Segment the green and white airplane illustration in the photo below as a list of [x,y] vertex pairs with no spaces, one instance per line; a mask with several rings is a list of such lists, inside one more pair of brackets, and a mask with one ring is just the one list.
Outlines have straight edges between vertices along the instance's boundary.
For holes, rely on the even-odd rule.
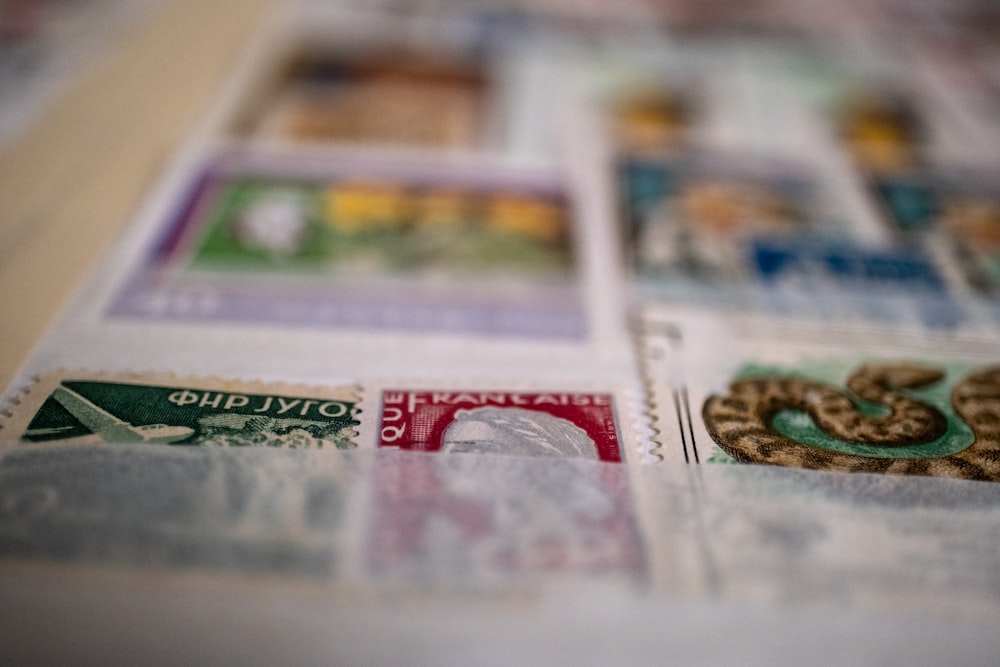
[[[94,433],[90,435],[59,440],[64,443],[80,444],[99,443],[132,443],[165,444],[179,441],[193,435],[194,429],[184,426],[173,426],[158,424],[137,426],[116,417],[79,394],[61,385],[50,396],[69,412],[84,426]],[[26,436],[52,435],[73,427],[50,429],[31,429],[25,432]]]

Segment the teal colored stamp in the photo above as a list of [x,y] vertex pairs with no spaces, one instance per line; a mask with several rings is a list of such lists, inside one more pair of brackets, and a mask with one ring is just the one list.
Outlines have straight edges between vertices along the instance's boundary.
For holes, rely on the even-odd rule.
[[107,443],[350,449],[354,447],[356,397],[351,387],[305,388],[288,385],[165,376],[59,373],[43,376],[23,399],[13,407],[1,434],[24,443],[83,444]]

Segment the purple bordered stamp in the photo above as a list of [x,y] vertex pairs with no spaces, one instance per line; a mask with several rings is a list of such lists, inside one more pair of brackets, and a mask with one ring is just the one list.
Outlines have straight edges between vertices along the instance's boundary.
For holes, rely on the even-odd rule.
[[550,172],[527,173],[492,165],[435,166],[354,159],[314,159],[224,153],[198,173],[143,262],[119,290],[107,309],[109,315],[159,321],[216,322],[300,325],[348,329],[410,331],[555,339],[580,339],[586,335],[586,319],[575,244],[574,211],[562,180]]
[[615,394],[608,392],[575,391],[501,390],[426,390],[386,389],[379,394],[377,433],[373,436],[379,447],[418,451],[439,451],[453,453],[480,453],[534,457],[567,457],[609,462],[622,462],[626,457],[627,424],[621,420]]

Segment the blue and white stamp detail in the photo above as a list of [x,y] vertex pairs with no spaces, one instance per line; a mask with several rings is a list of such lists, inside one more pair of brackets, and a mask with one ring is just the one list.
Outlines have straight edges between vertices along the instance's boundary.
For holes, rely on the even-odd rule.
[[964,283],[975,296],[995,300],[1000,296],[1000,189],[997,185],[1000,172],[954,170],[949,173],[914,170],[905,173],[873,176],[869,182],[869,189],[891,229],[902,237],[939,247],[958,270]]
[[689,289],[701,285],[732,284],[749,278],[746,248],[748,241],[762,237],[784,236],[815,231],[820,223],[815,212],[816,185],[800,174],[774,165],[743,165],[693,155],[675,159],[628,158],[619,165],[619,189],[624,212],[629,255],[636,274],[641,280],[676,283]]
[[953,297],[942,274],[929,254],[913,247],[868,247],[855,243],[802,238],[756,240],[751,246],[753,265],[772,311],[818,319],[831,315],[848,316],[868,322],[889,325],[904,323],[944,329],[958,327],[968,315]]
[[574,210],[562,181],[550,172],[535,173],[492,167],[452,167],[350,160],[310,160],[232,155],[217,157],[200,171],[144,261],[109,305],[109,315],[144,319],[327,326],[352,329],[420,331],[579,340],[586,332],[574,227]]
[[697,304],[784,317],[954,329],[967,318],[931,252],[916,245],[877,245],[854,238],[844,221],[826,214],[819,181],[808,172],[777,164],[729,163],[692,156],[674,159],[628,158],[620,164],[618,178],[628,260],[639,297],[647,303]]

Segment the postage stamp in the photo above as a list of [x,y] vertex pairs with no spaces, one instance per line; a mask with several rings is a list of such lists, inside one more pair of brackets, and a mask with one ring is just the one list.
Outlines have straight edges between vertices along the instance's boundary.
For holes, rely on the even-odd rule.
[[899,90],[877,90],[873,87],[868,87],[863,90],[843,91],[839,106],[833,112],[842,146],[859,170],[872,174],[889,174],[924,165],[928,158],[928,123],[912,93]]
[[225,447],[323,448],[354,449],[357,397],[353,387],[309,388],[278,384],[181,377],[155,374],[111,374],[88,372],[58,371],[41,376],[33,387],[9,408],[10,415],[3,421],[0,437],[9,441],[74,445],[107,443],[189,445]]
[[162,221],[160,236],[142,263],[109,305],[110,315],[155,320],[289,324],[376,330],[398,330],[577,339],[586,335],[586,319],[579,281],[574,208],[561,177],[549,171],[512,170],[495,165],[438,166],[359,159],[309,159],[229,153],[217,157],[198,174],[173,217]]
[[430,389],[385,387],[370,389],[366,387],[365,408],[359,442],[371,441],[378,448],[457,453],[480,453],[530,457],[566,457],[608,462],[638,461],[643,459],[644,449],[626,391],[512,389],[451,387]]
[[697,120],[698,103],[704,101],[697,99],[692,86],[665,85],[659,80],[657,84],[635,85],[623,90],[614,91],[605,102],[606,112],[610,120],[612,137],[618,153],[632,156],[651,155],[673,155],[690,149],[694,139],[693,127]]
[[842,320],[918,327],[955,328],[969,317],[954,296],[934,253],[913,244],[876,243],[858,238],[842,218],[827,215],[821,186],[811,174],[771,163],[738,165],[680,159],[629,158],[620,163],[620,180],[627,253],[637,296],[642,302],[694,304],[808,320]]
[[996,300],[1000,294],[1000,190],[997,186],[998,172],[952,170],[948,173],[925,170],[873,176],[869,180],[869,190],[892,230],[907,240],[917,240],[937,249],[956,269],[965,285],[972,294],[981,298]]
[[777,165],[768,165],[692,155],[675,159],[657,159],[649,157],[626,158],[619,164],[617,177],[628,259],[638,280],[664,286],[675,285],[690,291],[694,286],[732,283],[747,279],[750,273],[748,242],[755,238],[796,234],[815,230],[822,221],[818,219],[816,184],[800,171]]
[[835,345],[829,341],[746,339],[716,335],[712,341],[682,326],[663,323],[648,330],[645,355],[663,458],[698,463],[755,463],[835,471],[920,475],[1000,481],[1000,408],[1000,370],[988,351],[977,356],[956,347],[956,355],[942,354],[942,345],[928,340],[919,345],[871,346]]
[[492,81],[487,67],[476,58],[447,56],[427,49],[396,48],[332,50],[303,40],[292,52],[283,55],[272,77],[253,86],[232,121],[230,130],[238,137],[302,144],[343,143],[390,145],[427,148],[472,148],[484,145],[488,132]]

